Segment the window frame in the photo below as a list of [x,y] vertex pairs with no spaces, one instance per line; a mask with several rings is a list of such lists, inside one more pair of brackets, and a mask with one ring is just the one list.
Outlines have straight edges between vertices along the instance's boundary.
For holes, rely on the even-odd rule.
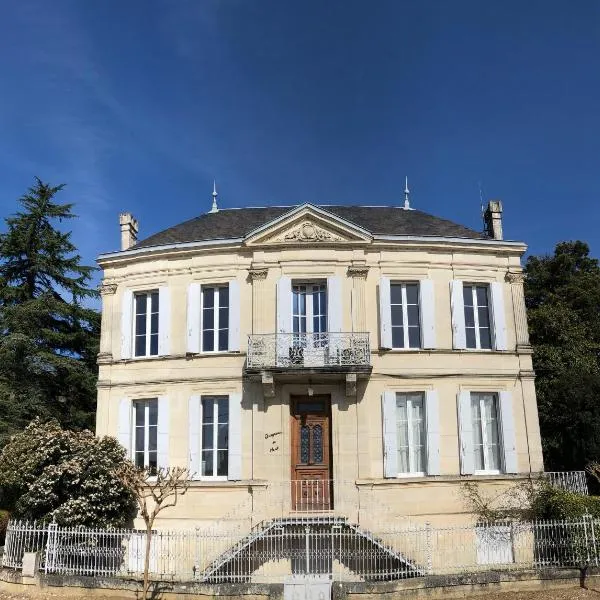
[[[138,291],[133,293],[132,302],[133,300],[132,321],[132,358],[137,359],[160,357],[160,293],[158,288]],[[145,344],[145,354],[137,354],[137,298],[145,296],[146,302],[146,321]],[[156,293],[157,301],[157,331],[156,335],[157,341],[157,349],[155,354],[151,354],[151,339],[153,334],[151,330],[152,310],[152,295]]]
[[[220,330],[219,325],[220,300],[221,296],[220,290],[227,288],[228,292],[228,299],[227,310],[230,310],[231,299],[229,295],[229,288],[228,284],[206,284],[200,286],[200,354],[216,354],[229,352],[229,343],[230,319],[228,315],[227,334],[227,348],[223,350],[218,349],[219,343],[219,334]],[[213,350],[204,350],[204,292],[207,288],[215,290],[213,308]],[[219,298],[219,304],[216,303]]]
[[[489,282],[463,282],[463,290],[466,287],[471,289],[472,304],[474,316],[473,320],[474,324],[475,338],[476,345],[473,347],[468,347],[467,329],[466,306],[464,303],[464,290],[463,293],[463,310],[465,334],[465,350],[489,352],[494,350],[495,342],[494,335],[495,337],[494,325],[491,304],[491,287]],[[481,348],[481,336],[479,322],[479,306],[477,298],[477,287],[485,287],[486,289],[488,318],[490,338],[490,348]]]
[[[503,443],[500,424],[500,416],[499,395],[497,392],[477,391],[471,391],[470,395],[471,409],[471,424],[473,432],[473,475],[499,475],[505,472],[503,461]],[[491,469],[487,468],[487,456],[485,450],[487,446],[487,432],[485,427],[483,427],[483,416],[488,410],[484,411],[486,395],[491,395],[494,404],[496,415],[495,424],[497,432],[497,451],[498,469]],[[474,396],[479,397],[480,420],[479,421],[483,452],[483,469],[476,469],[475,421],[472,408]]]
[[[392,350],[403,351],[414,351],[423,349],[422,320],[422,311],[420,294],[421,290],[421,285],[419,281],[396,281],[392,280],[390,283],[390,304],[389,308],[390,314],[390,332],[392,343]],[[419,346],[410,347],[410,343],[408,317],[408,302],[406,288],[407,285],[415,285],[417,289],[418,324],[419,338]],[[394,286],[401,286],[402,310],[402,314],[403,318],[402,322],[404,346],[397,347],[393,345],[394,333],[393,334],[394,326],[392,307],[399,305],[392,302],[392,295],[391,291]]]
[[[293,335],[316,334],[324,334],[328,333],[329,321],[328,307],[329,293],[327,280],[318,280],[292,280],[291,283],[291,332]],[[314,294],[318,294],[324,291],[324,299],[320,314],[316,316],[320,318],[325,318],[325,330],[314,332],[314,319],[315,315],[313,310],[314,304]],[[303,315],[294,312],[294,302],[295,288],[313,286],[309,293],[307,288],[303,294],[305,298],[305,314]],[[294,326],[295,318],[299,319],[304,318],[306,323],[306,331],[294,331]],[[318,290],[314,290],[314,286],[319,286]]]
[[213,473],[217,473],[218,457],[218,427],[219,423],[218,410],[218,400],[225,399],[229,405],[230,399],[228,395],[214,395],[209,394],[200,396],[200,425],[199,446],[198,450],[199,456],[199,479],[203,481],[228,481],[229,477],[229,456],[230,446],[229,439],[231,423],[231,418],[228,405],[227,436],[227,455],[228,459],[227,464],[227,475],[203,475],[202,471],[203,460],[204,424],[205,407],[204,402],[209,400],[213,402],[213,415],[217,414],[216,418],[213,416],[213,444],[211,450],[213,458]]
[[[149,459],[150,452],[156,453],[156,471],[159,467],[158,460],[158,434],[159,406],[158,397],[153,398],[134,399],[131,404],[132,410],[132,445],[130,455],[133,463],[137,466],[137,440],[138,430],[142,429],[143,433],[144,447],[143,451],[144,455],[143,468],[151,470]],[[137,407],[144,405],[144,423],[142,428],[137,425]],[[150,425],[150,404],[155,402],[156,408],[156,425]],[[155,438],[156,448],[153,450],[150,449],[150,427],[156,427],[156,434]]]
[[[396,420],[395,418],[396,432],[397,437],[398,419],[398,401],[400,396],[404,396],[406,405],[407,424],[408,458],[409,468],[413,469],[415,455],[412,430],[411,425],[411,416],[412,410],[409,412],[408,406],[410,402],[412,408],[412,401],[407,396],[419,394],[421,398],[422,414],[422,420],[421,424],[423,445],[423,471],[410,470],[405,472],[397,471],[397,478],[424,477],[427,475],[428,456],[427,437],[426,395],[425,391],[397,391],[395,394]],[[399,453],[399,445],[396,440],[396,452]],[[400,462],[397,458],[397,467],[399,470]]]

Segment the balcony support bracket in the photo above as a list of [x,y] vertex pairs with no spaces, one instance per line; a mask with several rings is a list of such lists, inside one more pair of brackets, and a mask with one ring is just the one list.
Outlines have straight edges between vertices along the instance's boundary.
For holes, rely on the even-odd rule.
[[346,373],[346,397],[357,397],[357,373]]
[[261,378],[263,389],[263,393],[265,398],[275,398],[275,388],[273,374],[269,372],[263,371],[261,374]]

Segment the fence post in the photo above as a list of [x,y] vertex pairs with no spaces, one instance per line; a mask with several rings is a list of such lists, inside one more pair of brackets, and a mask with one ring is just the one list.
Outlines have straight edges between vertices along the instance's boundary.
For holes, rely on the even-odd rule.
[[426,537],[426,564],[427,574],[433,574],[433,559],[432,536],[432,530],[431,523],[427,522],[425,525]]
[[54,519],[53,522],[48,525],[48,534],[46,547],[45,568],[45,573],[52,572],[55,570],[57,543],[57,529],[58,525]]

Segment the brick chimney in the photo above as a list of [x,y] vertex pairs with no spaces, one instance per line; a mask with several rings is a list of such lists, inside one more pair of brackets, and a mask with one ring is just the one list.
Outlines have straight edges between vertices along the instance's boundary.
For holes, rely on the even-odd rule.
[[121,236],[121,250],[126,250],[132,247],[137,242],[138,226],[138,222],[131,213],[121,213],[119,217]]
[[497,200],[490,200],[488,206],[484,214],[485,232],[489,237],[498,240],[503,240],[502,215],[503,210],[501,201]]

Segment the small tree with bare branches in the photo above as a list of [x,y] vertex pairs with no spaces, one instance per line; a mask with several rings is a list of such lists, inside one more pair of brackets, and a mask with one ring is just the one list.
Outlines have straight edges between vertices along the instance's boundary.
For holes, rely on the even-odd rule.
[[191,477],[189,469],[179,467],[152,469],[140,469],[129,463],[119,471],[119,477],[124,484],[132,490],[138,504],[140,516],[144,519],[146,530],[143,582],[143,596],[144,600],[148,598],[149,584],[149,568],[152,533],[155,520],[159,513],[166,508],[173,507],[177,504],[179,497],[184,495],[187,491]]

